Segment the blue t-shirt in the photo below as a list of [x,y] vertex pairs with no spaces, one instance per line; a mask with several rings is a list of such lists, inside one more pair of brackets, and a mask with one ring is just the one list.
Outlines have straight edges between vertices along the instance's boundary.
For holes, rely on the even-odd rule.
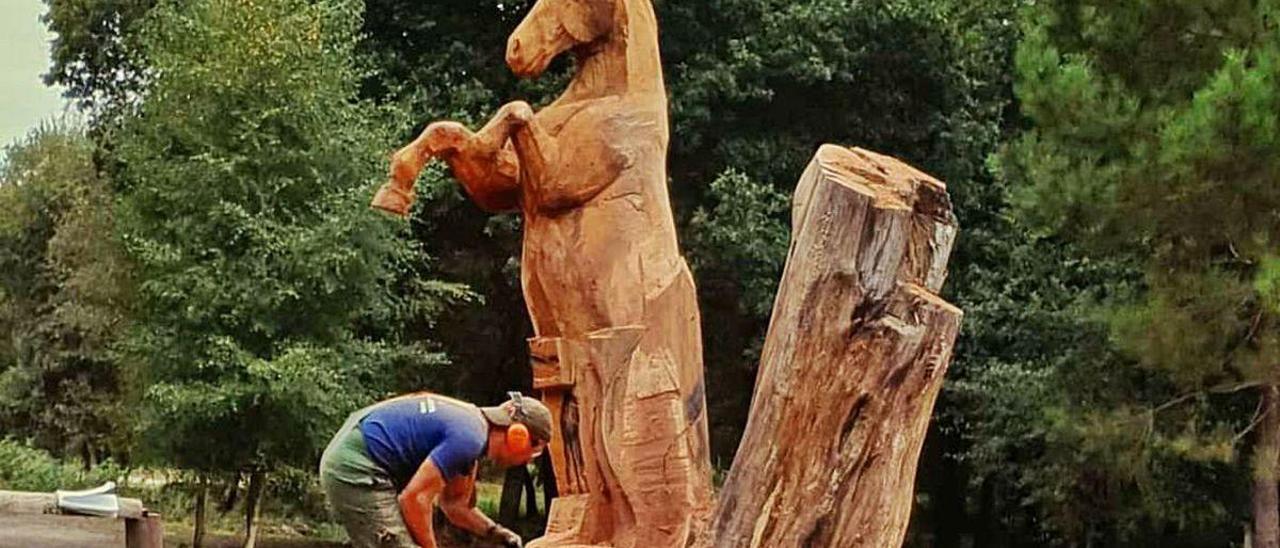
[[487,441],[488,425],[477,407],[440,396],[424,394],[390,400],[373,406],[359,423],[369,457],[387,472],[399,488],[403,488],[417,471],[424,460],[429,458],[447,480],[469,474],[473,465],[483,452]]

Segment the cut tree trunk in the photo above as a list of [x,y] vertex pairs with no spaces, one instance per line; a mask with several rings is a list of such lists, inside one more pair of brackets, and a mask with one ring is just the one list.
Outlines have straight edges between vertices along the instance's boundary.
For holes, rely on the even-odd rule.
[[202,548],[206,530],[207,502],[209,487],[209,482],[208,477],[202,474],[198,479],[197,491],[195,503],[194,519],[195,521],[192,542],[193,548]]
[[1263,414],[1258,427],[1254,463],[1252,495],[1252,509],[1254,525],[1253,543],[1256,548],[1280,548],[1280,494],[1277,490],[1277,467],[1280,456],[1280,389],[1276,386],[1264,386],[1261,390],[1261,410]]
[[718,548],[859,547],[881,548],[902,545],[911,511],[917,463],[933,407],[949,362],[962,313],[939,297],[957,227],[944,184],[894,159],[863,150],[824,145],[802,177],[794,197],[792,242],[763,351],[749,421],[719,501],[708,537],[702,542]]
[[261,509],[262,497],[266,480],[264,471],[256,470],[250,473],[246,497],[245,518],[245,538],[242,548],[255,548],[259,530],[259,518]]

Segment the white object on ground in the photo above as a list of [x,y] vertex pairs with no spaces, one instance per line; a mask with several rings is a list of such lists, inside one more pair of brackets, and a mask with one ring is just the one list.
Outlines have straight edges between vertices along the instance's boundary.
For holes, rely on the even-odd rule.
[[114,481],[108,481],[107,483],[95,488],[77,491],[68,491],[60,490],[56,491],[57,507],[65,513],[109,517],[113,518],[117,517],[120,509],[119,500],[115,493],[116,485]]

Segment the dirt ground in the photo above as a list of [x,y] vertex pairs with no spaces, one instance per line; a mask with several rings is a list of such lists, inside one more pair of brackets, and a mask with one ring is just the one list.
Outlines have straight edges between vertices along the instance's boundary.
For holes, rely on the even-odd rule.
[[[0,548],[112,548],[125,546],[125,526],[122,520],[48,514],[26,514],[10,515],[0,514]],[[263,548],[339,548],[347,545],[341,542],[322,540],[299,535],[283,536],[267,533],[261,538],[258,545]],[[478,541],[466,534],[439,523],[436,528],[440,548],[488,548],[496,544]],[[192,527],[183,523],[165,523],[165,547],[181,548],[191,546]],[[205,548],[239,548],[241,541],[240,535],[215,532],[206,534]]]
[[[257,545],[262,548],[339,548],[345,546],[344,543],[311,539],[299,537],[282,537],[264,536]],[[242,540],[240,536],[211,533],[205,536],[204,548],[240,548]],[[182,531],[171,531],[166,528],[165,543],[166,548],[184,548],[190,546],[191,534],[190,530]]]
[[[0,515],[0,548],[109,548],[125,546],[124,522],[119,520],[52,515]],[[264,548],[340,548],[343,543],[296,537],[287,538],[266,536],[258,544]],[[168,527],[165,533],[165,547],[184,547],[190,545],[191,531],[187,529]],[[205,547],[210,548],[238,548],[241,544],[238,536],[210,533],[206,538]]]
[[96,548],[106,546],[124,546],[124,522],[115,520],[53,515],[0,515],[0,548]]
[[[260,540],[258,545],[263,548],[337,548],[347,546],[344,542],[326,541],[301,537],[286,537],[266,535]],[[439,527],[437,531],[438,548],[484,548],[497,547],[498,545],[478,541],[460,532],[444,527]],[[186,548],[190,546],[192,532],[190,527],[165,527],[165,547]],[[204,543],[204,548],[240,548],[241,537],[236,535],[208,533]]]
[[[0,548],[112,548],[125,546],[124,528],[123,521],[52,515],[38,516],[30,515],[10,516],[0,515]],[[257,544],[263,548],[341,548],[345,543],[297,537],[282,537],[266,535]],[[190,547],[191,529],[182,527],[166,527],[165,546],[177,548]],[[439,548],[483,548],[491,545],[441,532]],[[236,548],[240,546],[241,538],[236,535],[209,533],[203,545],[207,548]]]

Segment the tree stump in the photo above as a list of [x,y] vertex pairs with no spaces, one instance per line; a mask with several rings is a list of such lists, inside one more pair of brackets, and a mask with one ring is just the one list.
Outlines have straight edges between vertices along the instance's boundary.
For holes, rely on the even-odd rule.
[[962,311],[938,297],[957,228],[944,184],[895,159],[862,150],[823,145],[800,180],[794,199],[792,241],[763,352],[748,424],[703,544],[719,547],[900,547],[910,518],[918,456],[960,324]]

